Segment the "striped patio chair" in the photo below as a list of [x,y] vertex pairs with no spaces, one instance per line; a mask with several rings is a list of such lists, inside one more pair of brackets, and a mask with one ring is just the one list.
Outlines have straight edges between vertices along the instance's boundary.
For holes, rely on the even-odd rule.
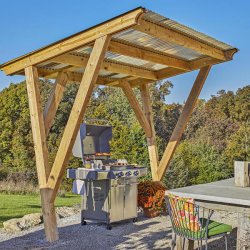
[[200,206],[196,204],[193,199],[184,198],[170,194],[166,197],[167,206],[172,225],[173,231],[175,234],[175,236],[172,240],[171,245],[171,249],[174,249],[176,242],[176,235],[184,238],[183,243],[183,248],[184,250],[185,239],[198,241],[198,249],[202,249],[202,241],[205,240],[205,249],[208,249],[207,241],[209,238],[221,236],[225,238],[225,249],[227,250],[227,234],[232,231],[232,227],[229,225],[217,222],[210,219],[214,211]]

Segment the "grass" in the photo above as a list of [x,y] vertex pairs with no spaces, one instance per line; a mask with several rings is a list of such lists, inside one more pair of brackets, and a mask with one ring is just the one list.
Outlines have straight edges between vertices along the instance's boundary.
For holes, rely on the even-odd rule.
[[[40,196],[38,195],[29,195],[1,194],[0,192],[0,227],[3,227],[3,222],[10,219],[15,218],[21,217],[25,215],[30,213],[41,212],[41,207]],[[66,196],[64,197],[57,197],[56,200],[55,205],[56,207],[65,206],[72,206],[80,203],[80,196],[71,194],[66,194]]]

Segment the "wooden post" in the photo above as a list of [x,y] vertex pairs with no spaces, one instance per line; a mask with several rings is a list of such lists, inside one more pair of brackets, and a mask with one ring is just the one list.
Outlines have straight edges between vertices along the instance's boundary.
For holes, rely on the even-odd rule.
[[184,107],[182,112],[179,118],[172,134],[168,144],[165,150],[162,158],[159,165],[158,170],[158,175],[160,180],[162,180],[164,176],[166,170],[174,153],[183,133],[189,119],[194,108],[199,95],[207,77],[210,70],[211,66],[208,66],[201,68],[199,73],[195,81]]
[[100,68],[102,63],[110,40],[110,36],[104,36],[97,39],[96,40],[92,51],[81,82],[70,115],[66,126],[63,135],[52,169],[50,175],[48,179],[47,187],[53,190],[51,194],[50,201],[53,202],[55,198],[61,182],[66,167],[69,160],[76,137],[86,109],[90,99],[95,84],[97,79]]
[[149,88],[148,84],[144,84],[140,86],[141,97],[142,101],[142,105],[144,113],[151,127],[151,133],[152,133],[151,137],[147,137],[148,152],[149,154],[150,164],[151,168],[152,178],[155,182],[160,180],[158,176],[157,170],[159,162],[158,154],[158,150],[156,141],[156,137],[155,132],[153,120],[152,105],[150,97]]
[[38,83],[39,85],[39,80],[37,70],[34,66],[30,66],[25,68],[26,80],[30,111],[31,123],[34,145],[36,160],[36,164],[38,176],[39,185],[41,194],[41,199],[44,223],[46,236],[47,240],[51,242],[57,240],[58,238],[55,209],[54,208],[54,204],[49,201],[48,191],[46,187],[47,179],[49,175],[50,171],[48,160],[48,153],[46,139],[44,123],[42,110],[41,103],[40,93]]
[[190,250],[194,250],[194,240],[186,239],[182,238],[184,237],[176,236],[176,250],[186,250],[184,249]]
[[250,250],[250,218],[249,214],[245,214],[239,213],[238,216],[238,220],[237,237],[237,250]]
[[44,118],[45,130],[47,136],[51,127],[57,110],[59,105],[62,98],[66,83],[67,83],[68,79],[67,73],[63,72],[59,72],[57,76],[56,82],[55,82],[52,90],[45,107],[44,110]]
[[234,169],[235,181],[235,185],[241,187],[249,187],[250,185],[250,162],[244,161],[235,161],[234,164]]

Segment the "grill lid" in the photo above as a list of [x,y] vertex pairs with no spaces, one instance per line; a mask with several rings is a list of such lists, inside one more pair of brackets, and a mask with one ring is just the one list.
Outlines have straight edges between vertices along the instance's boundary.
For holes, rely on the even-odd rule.
[[86,124],[85,122],[81,124],[80,129],[78,134],[72,151],[74,156],[83,158],[86,155],[109,155],[110,153],[110,148],[109,141],[111,140],[112,136],[112,127],[107,125],[98,125]]

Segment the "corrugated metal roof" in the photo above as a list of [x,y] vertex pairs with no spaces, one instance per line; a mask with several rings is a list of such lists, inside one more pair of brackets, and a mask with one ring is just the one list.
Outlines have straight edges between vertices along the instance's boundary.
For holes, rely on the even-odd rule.
[[[172,42],[164,41],[158,38],[138,30],[133,25],[133,28],[128,28],[118,33],[112,35],[112,39],[114,39],[122,44],[126,44],[132,47],[145,49],[144,54],[147,49],[160,54],[158,55],[166,55],[187,61],[191,61],[202,58],[207,55],[205,55],[193,49],[182,46]],[[148,22],[156,24],[168,29],[175,31],[193,39],[223,51],[232,50],[236,48],[219,41],[209,36],[195,30],[170,19],[151,11],[145,11],[143,8],[143,16],[142,18]],[[130,66],[137,68],[153,71],[157,71],[166,68],[168,64],[161,64],[141,59],[131,56],[129,56],[107,51],[105,55],[105,59],[110,62],[120,64],[121,66]],[[37,66],[57,71],[71,66],[66,63],[59,63],[53,62],[53,58],[48,60],[37,65]],[[91,45],[84,46],[67,52],[72,55],[88,57],[92,50]],[[101,70],[99,75],[103,77],[118,78],[128,77],[128,74],[121,74],[104,70]],[[15,62],[23,58],[34,55],[44,49],[48,49],[50,45],[38,50],[6,63],[5,65]],[[73,67],[69,70],[80,73],[84,73],[84,64],[83,67]],[[84,34],[86,30],[57,42],[59,43],[80,34]],[[98,25],[93,28],[90,29],[98,28]],[[51,45],[57,44],[56,42]]]
[[[106,59],[110,59],[113,61],[121,62],[127,64],[133,65],[137,67],[140,67],[151,70],[159,70],[167,67],[164,65],[153,63],[152,63],[148,61],[132,57],[128,56],[126,56],[112,52],[108,51],[107,53],[106,51],[105,57]],[[73,51],[75,52],[72,53],[76,53],[79,55],[85,56],[90,54],[92,50],[92,47],[86,46]]]
[[148,12],[144,15],[144,19],[151,22],[161,25],[164,27],[172,29],[185,35],[193,38],[197,39],[202,42],[223,50],[227,50],[235,48],[231,46],[212,37],[200,32],[193,29],[189,27],[172,20],[161,15],[151,11],[146,11]]
[[184,59],[189,60],[197,59],[203,55],[191,49],[169,42],[162,41],[162,40],[152,36],[139,31],[133,29],[129,29],[113,36],[114,38],[132,43],[136,45],[142,46],[156,50],[162,52],[172,55],[174,55]]

